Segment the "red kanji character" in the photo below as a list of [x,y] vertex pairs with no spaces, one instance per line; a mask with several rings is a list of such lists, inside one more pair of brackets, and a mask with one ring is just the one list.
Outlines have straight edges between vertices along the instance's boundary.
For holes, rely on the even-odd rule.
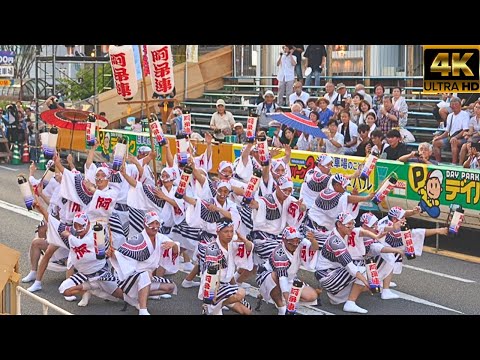
[[165,77],[171,74],[171,70],[168,63],[169,62],[163,62],[159,64],[154,64],[154,68],[155,76],[158,77]]
[[77,258],[77,260],[82,258],[83,257],[85,253],[89,253],[92,252],[88,250],[86,246],[88,246],[85,244],[80,245],[82,246],[76,247],[72,247],[72,249],[75,253]]
[[107,211],[113,199],[109,198],[98,197],[97,201],[96,208],[97,209],[101,207],[103,207]]
[[127,97],[132,95],[132,92],[129,84],[127,83],[120,82],[116,83],[116,89],[118,94],[123,97]]
[[114,68],[113,70],[113,74],[116,82],[121,82],[130,80],[129,79],[129,75],[126,70],[126,68]]
[[120,53],[118,54],[111,54],[110,56],[111,64],[114,65],[118,65],[122,67],[124,67],[126,66],[126,62],[125,53]]
[[160,61],[167,61],[169,58],[168,48],[169,47],[165,46],[158,50],[156,50],[151,52],[152,56],[152,60],[153,62]]
[[169,78],[163,78],[159,79],[155,79],[155,88],[156,92],[161,93],[170,93],[172,90],[172,86],[171,79]]
[[244,257],[245,253],[245,249],[244,244],[240,244],[238,247],[238,248],[236,256],[238,256],[242,258]]

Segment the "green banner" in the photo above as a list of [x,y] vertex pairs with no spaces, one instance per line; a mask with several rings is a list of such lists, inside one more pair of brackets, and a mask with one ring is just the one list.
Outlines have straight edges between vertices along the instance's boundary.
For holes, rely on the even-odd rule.
[[[147,146],[151,147],[149,133],[145,132],[137,133],[129,131],[119,130],[100,129],[97,133],[99,144],[96,150],[101,153],[103,157],[108,158],[113,152],[114,146],[118,143],[118,138],[122,138],[126,140],[128,150],[132,155],[137,156],[139,147],[143,146]],[[157,161],[162,161],[162,154],[161,147],[155,142],[155,150],[157,154]]]

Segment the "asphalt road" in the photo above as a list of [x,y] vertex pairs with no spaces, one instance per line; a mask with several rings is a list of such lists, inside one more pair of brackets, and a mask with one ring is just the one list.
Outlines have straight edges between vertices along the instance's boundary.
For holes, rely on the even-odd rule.
[[[362,295],[356,303],[369,310],[369,314],[380,315],[437,315],[480,314],[480,265],[473,263],[434,254],[425,253],[420,257],[407,263],[402,274],[393,278],[398,285],[396,290],[402,298],[393,300],[381,300],[379,295]],[[22,278],[29,270],[28,249],[38,220],[15,212],[10,204],[24,206],[16,181],[16,175],[20,173],[28,174],[28,165],[15,166],[9,165],[0,165],[0,242],[21,252],[20,267]],[[66,274],[47,271],[43,280],[43,289],[35,294],[74,314],[91,315],[97,314],[128,315],[137,315],[137,310],[129,306],[125,312],[120,311],[123,307],[123,302],[115,303],[92,297],[89,305],[84,308],[78,307],[76,302],[67,302],[58,292],[58,287]],[[149,310],[152,315],[198,315],[201,311],[201,303],[196,297],[198,288],[183,289],[179,285],[178,294],[171,299],[149,301]],[[306,315],[338,314],[347,315],[340,306],[330,305],[325,294],[321,294],[322,307],[309,306],[303,307],[299,311]],[[42,306],[26,297],[22,297],[22,314],[41,314]],[[467,231],[457,241],[467,249],[478,246],[475,234]],[[255,315],[273,315],[277,312],[273,305],[264,303],[260,312],[255,312]],[[300,276],[311,285],[317,285],[312,273],[303,271]],[[176,284],[180,284],[185,274],[180,272],[172,277]],[[256,298],[246,297],[254,307],[256,304]],[[229,315],[232,311],[225,311],[224,315]],[[30,284],[21,284],[26,288]],[[255,295],[255,290],[248,291]]]

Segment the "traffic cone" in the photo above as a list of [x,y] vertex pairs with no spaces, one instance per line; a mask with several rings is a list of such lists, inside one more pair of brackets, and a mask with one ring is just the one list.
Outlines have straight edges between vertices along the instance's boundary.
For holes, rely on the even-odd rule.
[[13,154],[11,164],[14,165],[19,165],[21,164],[20,159],[20,155],[18,145],[15,143],[13,146]]
[[46,170],[46,160],[43,153],[43,149],[40,149],[40,155],[38,164],[37,168],[40,170]]
[[21,157],[22,163],[28,163],[30,162],[29,147],[27,143],[24,143],[22,158]]

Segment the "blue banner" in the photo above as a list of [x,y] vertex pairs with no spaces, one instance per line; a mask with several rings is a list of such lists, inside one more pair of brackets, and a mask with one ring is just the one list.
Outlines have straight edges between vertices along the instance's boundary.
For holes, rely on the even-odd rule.
[[13,65],[15,60],[15,52],[11,51],[0,51],[0,65]]

